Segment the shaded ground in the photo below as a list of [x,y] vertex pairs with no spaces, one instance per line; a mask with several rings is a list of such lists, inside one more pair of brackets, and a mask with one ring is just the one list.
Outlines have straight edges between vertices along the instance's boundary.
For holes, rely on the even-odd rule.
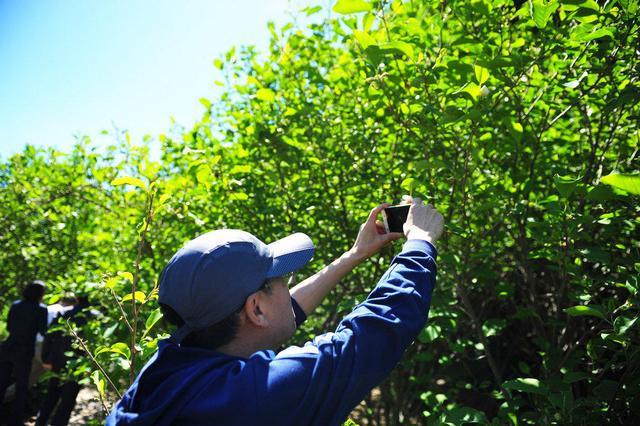
[[[100,422],[103,418],[102,408],[97,391],[92,387],[83,387],[80,391],[76,400],[76,405],[69,421],[69,425],[85,425],[91,422],[91,420]],[[31,421],[25,423],[26,425],[31,426],[35,425],[35,416],[29,420]]]

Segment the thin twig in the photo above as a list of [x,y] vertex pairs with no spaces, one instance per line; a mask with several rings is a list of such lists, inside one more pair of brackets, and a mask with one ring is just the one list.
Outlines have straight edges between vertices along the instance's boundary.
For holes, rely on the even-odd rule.
[[136,308],[136,293],[140,275],[140,265],[142,257],[142,250],[146,240],[146,236],[152,217],[153,200],[154,200],[155,191],[150,189],[148,196],[148,201],[147,212],[142,233],[139,241],[134,270],[134,278],[132,284],[132,310],[133,318],[132,325],[131,350],[130,386],[132,385],[135,379],[136,373],[135,364],[137,351],[136,348],[136,338],[137,330],[138,312]]
[[118,398],[122,398],[122,394],[119,391],[106,372],[99,363],[93,355],[89,350],[82,339],[75,331],[71,325],[68,318],[66,319],[66,323],[69,330],[81,346],[84,352],[89,356],[92,361],[104,376],[110,385],[114,390],[118,396]]
[[133,328],[129,321],[128,320],[125,312],[124,309],[117,296],[112,288],[110,288],[111,294],[112,292],[113,297],[117,304],[119,308],[125,322],[130,332],[133,333]]

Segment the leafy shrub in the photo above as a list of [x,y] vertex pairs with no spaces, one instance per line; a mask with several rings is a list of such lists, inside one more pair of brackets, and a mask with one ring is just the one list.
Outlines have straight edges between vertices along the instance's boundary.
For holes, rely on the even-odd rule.
[[[305,273],[313,272],[349,248],[368,209],[382,201],[396,202],[408,191],[435,204],[444,213],[448,231],[439,245],[439,275],[428,324],[397,368],[353,413],[361,424],[550,424],[624,424],[640,416],[638,317],[639,261],[638,206],[639,86],[637,1],[528,1],[371,2],[340,0],[333,6],[339,17],[301,29],[291,24],[273,30],[268,58],[262,60],[252,48],[234,49],[216,62],[226,93],[214,102],[202,98],[206,113],[191,129],[176,128],[161,137],[161,162],[150,161],[148,143],[133,144],[127,139],[101,156],[84,140],[68,155],[30,148],[6,161],[0,170],[2,218],[0,277],[3,303],[17,296],[14,285],[41,276],[56,285],[51,297],[65,290],[88,290],[103,311],[102,323],[84,340],[103,371],[92,376],[109,403],[153,352],[164,329],[156,309],[154,285],[163,266],[180,244],[207,230],[223,227],[243,228],[269,242],[297,230],[310,234],[319,250]],[[347,277],[294,337],[296,344],[332,327],[372,288],[399,246],[395,246]]]

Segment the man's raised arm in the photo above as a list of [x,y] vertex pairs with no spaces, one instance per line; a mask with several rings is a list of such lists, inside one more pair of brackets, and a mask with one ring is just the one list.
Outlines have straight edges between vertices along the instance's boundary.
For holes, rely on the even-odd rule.
[[322,301],[327,294],[336,286],[338,282],[359,264],[376,253],[387,244],[402,237],[404,233],[391,233],[385,234],[382,225],[376,219],[378,214],[390,204],[384,203],[371,210],[368,219],[361,227],[355,243],[351,249],[317,273],[303,281],[291,289],[291,295],[303,310],[306,315],[310,314]]

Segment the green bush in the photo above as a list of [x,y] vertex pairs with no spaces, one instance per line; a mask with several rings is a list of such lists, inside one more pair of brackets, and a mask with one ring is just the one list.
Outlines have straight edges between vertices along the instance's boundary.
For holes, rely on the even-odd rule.
[[[206,113],[191,129],[176,128],[161,137],[161,161],[150,161],[150,142],[132,143],[128,138],[101,154],[85,139],[69,154],[29,148],[0,165],[1,227],[0,298],[5,319],[9,301],[18,296],[17,285],[39,276],[55,286],[50,298],[69,290],[90,292],[104,314],[85,336],[86,345],[103,372],[88,358],[83,365],[110,404],[154,350],[165,330],[154,302],[157,276],[174,251],[197,234],[220,227],[242,228],[269,242],[298,230],[311,235],[318,253],[304,272],[310,274],[350,247],[368,210],[381,201],[398,202],[404,193],[422,196],[444,213],[447,231],[439,244],[439,272],[429,322],[396,370],[354,411],[353,418],[360,424],[624,424],[640,416],[640,357],[637,325],[640,262],[638,149],[639,145],[638,1],[527,1],[371,2],[339,0],[332,9],[339,17],[301,29],[291,24],[273,28],[269,56],[262,60],[252,48],[233,49],[216,63],[225,92],[217,101],[201,100]],[[399,244],[363,265],[345,279],[293,339],[296,344],[332,327],[377,283]]]

